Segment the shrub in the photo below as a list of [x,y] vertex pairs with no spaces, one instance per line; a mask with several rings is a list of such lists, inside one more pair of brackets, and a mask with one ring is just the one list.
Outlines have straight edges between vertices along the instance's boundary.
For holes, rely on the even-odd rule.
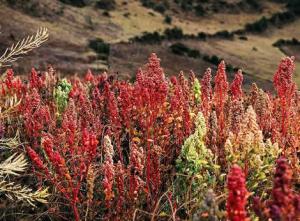
[[156,31],[152,33],[149,32],[145,32],[140,36],[133,38],[132,40],[145,43],[152,44],[159,43],[163,40],[163,36],[162,36]]
[[200,52],[198,50],[194,49],[191,49],[189,50],[187,55],[190,57],[195,58],[200,58],[201,56]]
[[172,52],[173,53],[179,55],[183,55],[194,58],[199,58],[201,56],[199,51],[195,49],[191,49],[182,43],[175,43],[171,45],[170,48]]
[[97,0],[95,4],[96,7],[100,9],[106,10],[110,11],[108,10],[114,10],[116,5],[116,4],[115,0]]
[[60,0],[61,2],[67,4],[77,7],[83,7],[87,5],[86,1],[84,0]]
[[166,39],[172,40],[173,39],[177,40],[178,39],[182,39],[184,36],[183,32],[181,28],[176,27],[171,29],[167,28],[164,32],[164,36],[165,34]]
[[150,8],[151,8],[156,11],[163,14],[169,7],[169,4],[167,0],[160,1],[148,0],[141,0],[143,6]]
[[167,9],[164,3],[160,3],[156,4],[153,8],[154,10],[163,14]]
[[260,20],[251,24],[247,24],[245,28],[247,30],[245,31],[256,32],[263,32],[266,28],[267,30],[268,24],[268,20],[263,16]]
[[170,24],[172,23],[172,17],[168,15],[166,15],[164,21],[165,23]]
[[217,65],[220,63],[221,59],[219,58],[217,57],[219,56],[214,55],[213,54],[209,60],[212,64]]
[[20,9],[27,14],[34,17],[43,17],[43,16],[47,17],[47,11],[44,10],[40,5],[39,1],[31,0],[32,1],[24,0],[18,0],[20,1],[12,0],[6,0],[9,6],[15,9]]
[[296,0],[289,0],[287,4],[287,7],[292,11],[299,14],[300,12],[300,2]]
[[247,41],[249,39],[245,36],[240,36],[239,39],[242,40]]
[[226,30],[222,31],[220,31],[214,34],[215,37],[219,37],[227,39],[232,39],[233,38],[233,34],[229,32]]
[[189,48],[185,45],[181,43],[177,43],[173,44],[170,46],[172,53],[179,55],[184,55],[189,52]]
[[110,51],[110,47],[109,44],[105,43],[102,39],[98,38],[94,39],[89,41],[89,47],[92,49],[100,56],[108,57]]
[[300,45],[300,41],[297,39],[294,38],[290,40],[280,39],[278,40],[274,43],[273,44],[274,47],[279,47],[289,45],[293,46],[298,45]]
[[202,40],[206,40],[207,36],[207,34],[203,32],[199,32],[201,33],[198,33],[197,37]]
[[205,15],[205,10],[201,4],[199,4],[194,7],[194,8],[197,16],[201,16]]

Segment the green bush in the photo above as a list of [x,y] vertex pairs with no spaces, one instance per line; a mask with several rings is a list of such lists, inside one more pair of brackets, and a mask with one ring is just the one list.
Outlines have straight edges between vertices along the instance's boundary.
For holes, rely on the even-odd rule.
[[242,40],[247,41],[249,39],[245,36],[240,36],[239,39]]
[[220,63],[221,59],[218,58],[218,56],[214,55],[212,57],[211,55],[210,61],[212,64],[217,65]]
[[287,7],[292,11],[298,14],[300,13],[300,1],[298,0],[289,0],[287,4]]
[[190,57],[195,58],[199,58],[201,55],[199,51],[195,49],[191,49],[189,50],[187,55]]
[[41,17],[45,15],[42,13],[46,12],[42,10],[41,9],[39,2],[36,0],[30,0],[32,1],[24,0],[6,0],[7,4],[11,7],[15,9],[20,9],[27,14],[34,17]]
[[169,10],[169,4],[167,0],[160,1],[150,0],[140,0],[143,6],[149,8],[151,8],[156,11],[163,14],[168,8]]
[[208,35],[204,32],[199,32],[197,36],[199,38],[197,39],[206,40],[207,36]]
[[205,10],[201,4],[199,4],[194,7],[194,8],[197,16],[201,16],[205,15]]
[[174,43],[176,44],[172,44],[170,47],[170,48],[172,52],[173,53],[179,55],[184,55],[189,52],[189,48],[185,45],[181,43]]
[[170,40],[173,39],[182,39],[184,36],[183,32],[181,28],[176,27],[171,29],[167,28],[164,32],[164,34],[166,38]]
[[280,39],[273,44],[274,47],[280,47],[286,45],[292,45],[290,46],[300,45],[300,41],[298,39],[294,38],[293,38],[290,40]]
[[84,0],[60,0],[60,2],[71,5],[77,7],[83,7],[87,5],[86,1]]
[[160,43],[162,39],[163,41],[163,36],[162,36],[156,31],[152,33],[150,32],[145,32],[141,35],[143,36],[134,37],[133,39],[130,39],[134,41],[141,42],[151,44]]
[[98,8],[106,10],[114,10],[116,5],[116,4],[115,0],[97,0],[95,6]]
[[295,16],[294,12],[290,11],[286,11],[288,12],[276,13],[270,18],[270,22],[274,25],[279,25],[294,21],[295,20]]
[[100,57],[103,59],[107,58],[110,52],[110,46],[109,44],[104,42],[102,39],[98,38],[95,39],[91,40],[90,39],[89,46],[89,47],[95,51],[99,56]]
[[199,51],[195,49],[191,49],[182,43],[175,43],[171,45],[170,48],[172,52],[173,53],[178,55],[191,57],[193,58],[197,58],[201,57],[201,55]]
[[260,20],[251,24],[247,24],[246,26],[246,30],[252,32],[263,32],[266,28],[267,30],[268,25],[268,21],[266,17],[264,15]]
[[167,9],[165,5],[162,3],[158,3],[160,4],[156,4],[153,8],[154,10],[163,14]]
[[219,37],[228,39],[232,39],[233,37],[233,33],[228,32],[230,31],[224,30],[222,31],[220,31],[214,34],[215,37]]
[[172,23],[172,17],[168,15],[166,15],[164,21],[165,23],[170,24]]

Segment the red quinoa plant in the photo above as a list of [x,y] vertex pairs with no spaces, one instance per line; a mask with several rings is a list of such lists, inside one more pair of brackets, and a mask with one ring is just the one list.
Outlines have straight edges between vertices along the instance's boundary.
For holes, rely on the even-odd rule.
[[242,170],[239,166],[235,165],[233,165],[230,170],[227,180],[227,187],[229,192],[226,204],[227,215],[227,219],[231,221],[244,221],[249,220],[247,217],[246,207],[247,203],[247,199],[249,194],[246,188],[246,181],[245,176]]
[[293,190],[292,186],[292,175],[293,173],[290,166],[285,158],[282,157],[277,160],[277,165],[275,174],[274,179],[272,193],[272,198],[262,203],[257,196],[254,200],[254,209],[258,216],[263,220],[271,219],[272,220],[285,220],[289,221],[296,220],[300,219],[300,195]]
[[[136,73],[136,82],[121,81],[105,73],[96,75],[89,71],[83,79],[76,77],[61,80],[57,77],[54,69],[50,67],[46,72],[38,72],[32,68],[28,82],[22,82],[19,77],[14,77],[12,70],[7,71],[6,76],[0,83],[2,97],[16,97],[21,101],[19,107],[14,114],[15,118],[3,123],[8,132],[20,130],[21,141],[26,143],[26,150],[33,166],[33,174],[37,179],[33,184],[50,186],[53,193],[50,207],[59,208],[69,215],[72,210],[75,220],[93,220],[97,219],[116,220],[130,220],[134,218],[141,220],[151,217],[155,219],[163,216],[174,219],[181,219],[193,216],[185,209],[191,207],[190,211],[198,211],[197,207],[203,198],[186,202],[181,202],[188,197],[178,197],[174,182],[179,175],[175,165],[181,153],[183,144],[195,131],[196,116],[203,114],[203,144],[211,154],[210,158],[211,164],[207,164],[207,159],[182,158],[182,165],[188,164],[187,159],[193,161],[183,175],[196,171],[193,175],[196,179],[205,181],[203,185],[211,184],[218,200],[223,200],[224,178],[228,168],[235,163],[242,164],[244,171],[234,165],[228,176],[228,184],[229,194],[226,207],[228,220],[246,220],[247,214],[245,208],[248,194],[245,188],[246,179],[248,184],[254,181],[266,179],[266,167],[271,174],[274,162],[267,153],[274,145],[269,142],[268,137],[279,144],[279,148],[287,150],[283,153],[290,160],[292,169],[299,167],[298,159],[300,127],[297,121],[300,117],[299,99],[292,77],[294,62],[291,58],[284,59],[274,77],[274,83],[278,97],[263,91],[254,85],[248,94],[242,91],[243,74],[239,70],[232,83],[228,84],[224,62],[220,63],[212,86],[210,68],[205,73],[200,83],[193,72],[188,79],[181,72],[178,77],[167,78],[156,55],[152,54],[147,65]],[[231,152],[238,156],[241,162],[236,162],[224,151],[226,139],[232,143]],[[216,164],[223,174],[216,178],[209,167]],[[192,153],[196,156],[206,156],[200,147]],[[283,211],[291,207],[274,201]],[[190,192],[192,183],[187,177],[186,189]],[[265,199],[269,197],[267,189],[259,188],[264,194]],[[254,164],[259,166],[261,170],[252,170]],[[0,98],[2,111],[5,110],[5,105]],[[250,104],[251,119],[247,117]],[[294,182],[298,174],[295,170]],[[250,190],[257,190],[251,186]],[[189,153],[192,149],[186,148]],[[63,214],[56,210],[58,215]]]

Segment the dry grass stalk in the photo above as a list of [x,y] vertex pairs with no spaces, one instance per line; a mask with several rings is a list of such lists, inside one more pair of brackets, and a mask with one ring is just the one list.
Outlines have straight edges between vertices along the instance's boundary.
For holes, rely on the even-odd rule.
[[49,34],[48,33],[48,29],[46,28],[39,28],[35,35],[28,36],[25,38],[19,41],[15,44],[12,44],[10,48],[7,48],[0,58],[0,67],[10,66],[11,63],[16,61],[18,59],[23,55],[36,48],[37,48],[48,39]]

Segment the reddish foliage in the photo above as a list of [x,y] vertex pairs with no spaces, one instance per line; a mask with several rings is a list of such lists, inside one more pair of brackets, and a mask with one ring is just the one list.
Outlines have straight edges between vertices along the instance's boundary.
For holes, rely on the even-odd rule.
[[235,100],[239,99],[243,97],[242,85],[243,81],[243,75],[241,70],[237,70],[239,71],[235,74],[235,77],[231,85],[230,84],[230,89],[233,99],[234,100]]
[[248,195],[249,194],[246,188],[246,181],[245,176],[242,170],[239,166],[235,165],[233,165],[230,170],[227,180],[227,187],[229,192],[226,204],[227,216],[230,221],[244,221],[249,220],[247,217],[246,207]]
[[1,83],[1,95],[4,96],[8,95],[12,95],[16,94],[19,98],[25,91],[25,87],[19,77],[14,77],[14,73],[12,69],[8,69],[7,71],[5,80]]
[[113,162],[113,158],[114,152],[113,147],[111,144],[111,142],[108,136],[107,135],[104,139],[104,153],[105,159],[102,170],[103,170],[103,174],[104,178],[103,177],[102,185],[104,190],[106,205],[108,207],[110,207],[110,203],[112,199],[114,196],[113,189],[113,185],[115,172],[115,168]]
[[259,198],[255,198],[255,211],[260,218],[265,218],[275,220],[288,220],[286,221],[298,220],[300,217],[300,195],[294,192],[292,188],[292,175],[293,173],[290,166],[285,158],[281,157],[281,158],[277,160],[277,165],[274,180],[272,192],[272,199],[265,202],[260,202]]
[[212,89],[211,82],[212,78],[211,74],[211,70],[209,67],[204,74],[204,75],[201,81],[201,95],[202,107],[202,111],[205,117],[207,118],[210,110],[212,97]]
[[229,86],[228,85],[227,78],[225,70],[225,62],[223,61],[219,64],[217,73],[214,80],[215,81],[214,94],[214,103],[216,110],[217,118],[218,116],[219,132],[221,137],[224,136],[225,121],[224,110],[224,106],[227,100],[228,94],[228,90]]
[[[297,122],[300,118],[299,97],[294,96],[295,86],[291,79],[293,59],[285,59],[276,74],[274,81],[279,98],[275,98],[254,86],[249,95],[243,93],[241,86],[243,79],[242,73],[238,72],[229,88],[227,80],[224,61],[220,63],[215,78],[214,90],[212,90],[210,68],[206,71],[201,81],[201,102],[195,101],[194,84],[196,75],[192,74],[189,82],[182,73],[177,77],[166,78],[156,55],[152,54],[147,65],[138,71],[135,82],[131,83],[114,79],[106,74],[94,75],[89,69],[84,80],[74,77],[70,79],[72,88],[66,101],[67,105],[63,112],[58,114],[53,92],[58,82],[54,70],[50,67],[46,73],[38,73],[33,69],[31,73],[30,82],[25,84],[13,77],[12,70],[8,71],[6,79],[1,82],[2,96],[18,94],[22,101],[18,111],[19,117],[14,122],[19,126],[22,141],[26,142],[31,146],[26,148],[28,155],[36,169],[35,174],[48,184],[52,184],[54,192],[60,197],[56,202],[68,204],[73,211],[75,220],[82,219],[88,206],[96,208],[101,207],[101,210],[94,210],[90,217],[112,220],[131,220],[136,208],[151,214],[156,209],[167,202],[175,208],[181,208],[176,196],[169,191],[169,187],[174,180],[175,165],[184,141],[194,131],[194,119],[200,109],[204,114],[207,126],[206,143],[207,148],[211,149],[222,169],[227,167],[224,158],[224,144],[229,132],[239,134],[241,121],[244,114],[244,109],[252,105],[257,115],[257,119],[265,139],[272,137],[274,141],[285,143],[286,150],[294,147],[294,151],[286,151],[286,155],[292,163],[293,168],[299,167],[296,154],[300,141],[300,128]],[[245,177],[240,169],[234,166],[228,176],[228,184],[229,194],[227,204],[228,219],[233,220],[246,220],[245,206],[248,194],[245,188]],[[95,193],[87,204],[86,189],[87,172],[92,165],[95,172]],[[275,205],[282,201],[278,200],[271,201]],[[284,116],[296,120],[283,120]],[[108,135],[112,143],[106,143]],[[280,207],[292,207],[283,203]],[[284,121],[287,125],[280,126]]]
[[281,142],[283,146],[285,146],[286,138],[288,131],[287,131],[289,127],[290,123],[289,121],[291,112],[291,107],[294,97],[296,89],[296,85],[293,81],[292,78],[295,67],[294,62],[294,57],[285,57],[281,62],[279,66],[277,71],[274,76],[274,85],[278,95],[280,101],[280,105],[279,107],[281,111],[281,117],[280,115],[281,122],[280,129],[281,127],[281,132],[283,141]]

